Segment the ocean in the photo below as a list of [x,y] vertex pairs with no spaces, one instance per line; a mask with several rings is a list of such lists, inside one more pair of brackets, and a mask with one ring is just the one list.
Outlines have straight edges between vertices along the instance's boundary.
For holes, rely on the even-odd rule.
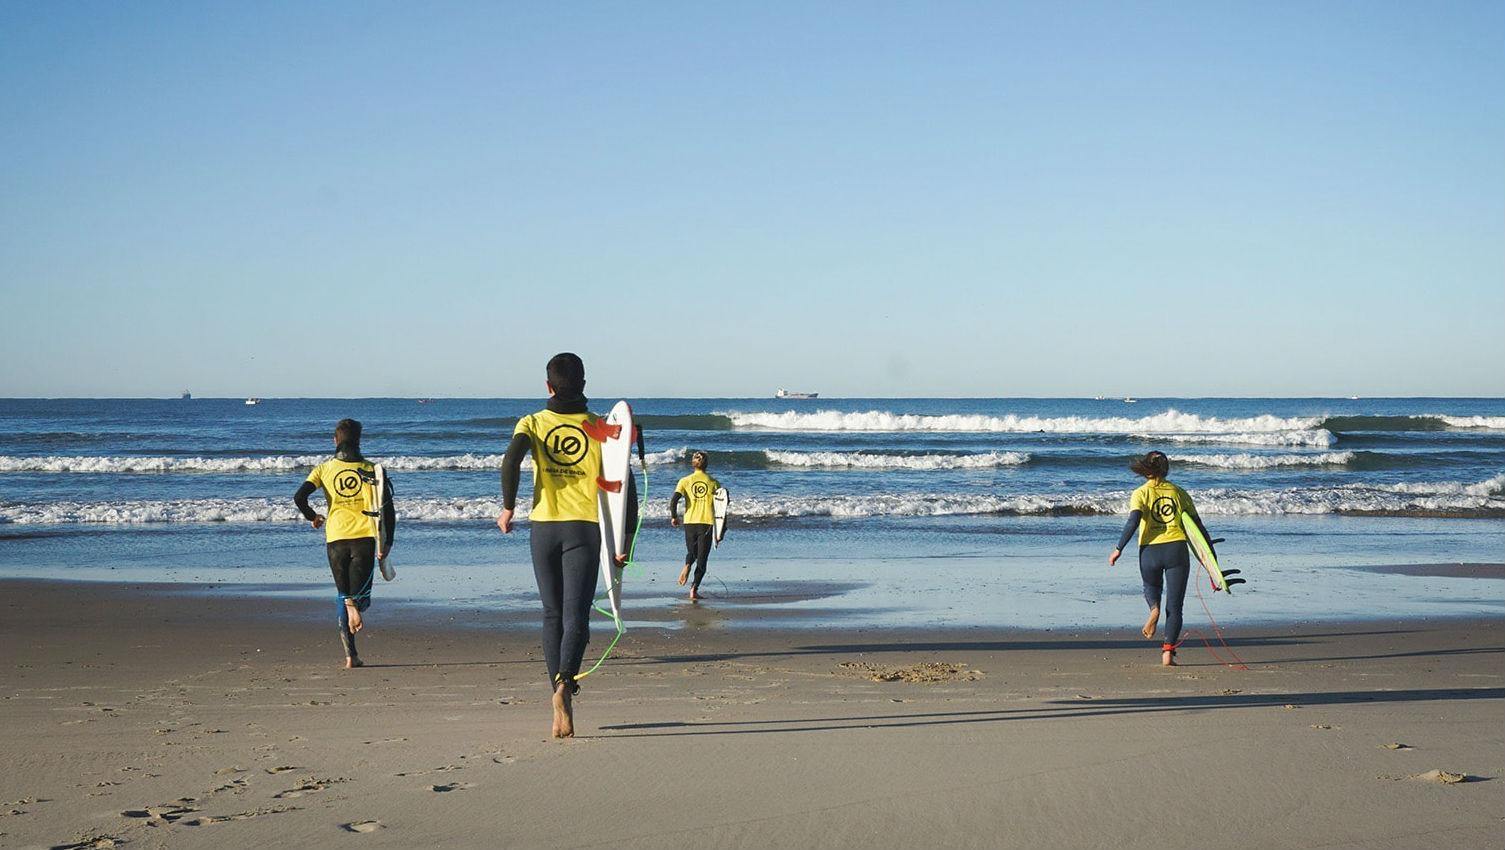
[[[683,539],[666,521],[667,500],[693,449],[710,452],[710,470],[731,492],[733,521],[724,546],[714,552],[701,609],[758,610],[762,622],[870,627],[923,625],[1066,628],[1132,623],[1143,614],[1132,552],[1114,569],[1104,562],[1123,524],[1128,494],[1140,481],[1126,468],[1131,457],[1157,447],[1172,457],[1171,478],[1190,492],[1213,533],[1226,538],[1219,554],[1250,581],[1229,597],[1198,587],[1219,618],[1252,622],[1496,614],[1504,607],[1499,581],[1375,571],[1377,565],[1500,562],[1505,550],[1505,399],[1145,399],[1130,404],[1118,399],[632,399],[647,438],[647,521],[626,594],[630,609],[660,625],[730,627],[737,619],[691,619],[675,585]],[[399,580],[377,588],[377,599],[423,609],[531,610],[534,605],[525,529],[505,539],[497,530],[500,455],[518,417],[543,406],[540,399],[269,399],[255,406],[238,399],[0,400],[0,576],[228,585],[253,593],[331,594],[320,535],[303,524],[290,498],[310,467],[329,455],[334,422],[347,415],[365,423],[364,453],[387,466],[397,494]]]

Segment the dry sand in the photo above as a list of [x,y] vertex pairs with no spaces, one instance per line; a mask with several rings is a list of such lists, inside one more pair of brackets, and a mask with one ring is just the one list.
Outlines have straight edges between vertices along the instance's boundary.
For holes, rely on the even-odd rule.
[[735,628],[703,608],[683,630],[635,629],[578,698],[578,739],[550,741],[548,695],[534,633],[474,614],[445,615],[432,624],[376,606],[361,643],[370,667],[343,672],[330,604],[170,592],[162,587],[0,581],[0,846],[629,847],[1329,848],[1502,847],[1505,836],[1505,620],[1236,629],[1234,647],[1251,669],[1225,669],[1192,640],[1172,671],[1129,622],[1116,632],[1049,633]]

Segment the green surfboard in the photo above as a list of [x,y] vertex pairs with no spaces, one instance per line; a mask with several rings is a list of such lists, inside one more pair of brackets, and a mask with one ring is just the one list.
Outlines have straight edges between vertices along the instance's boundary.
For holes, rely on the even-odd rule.
[[1225,575],[1219,565],[1211,544],[1196,523],[1187,512],[1183,511],[1180,515],[1181,524],[1193,552],[1210,577],[1214,591],[1220,590],[1231,595],[1230,584],[1243,583],[1243,579],[1228,579],[1227,575],[1237,574],[1238,570],[1231,570]]

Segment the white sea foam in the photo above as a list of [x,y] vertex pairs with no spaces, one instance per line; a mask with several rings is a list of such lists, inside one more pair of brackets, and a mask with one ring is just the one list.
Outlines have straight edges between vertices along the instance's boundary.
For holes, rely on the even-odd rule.
[[851,412],[822,410],[810,412],[724,412],[736,427],[787,431],[820,432],[860,431],[869,432],[900,432],[904,431],[961,432],[1140,434],[1272,432],[1316,429],[1323,420],[1309,417],[1285,418],[1268,415],[1244,418],[1225,419],[1169,410],[1163,413],[1139,418],[1119,417],[1062,417],[902,414],[883,411]]
[[[1447,482],[1291,488],[1268,490],[1214,489],[1193,491],[1200,513],[1211,515],[1365,513],[1407,515],[1431,512],[1473,514],[1505,512],[1505,473],[1480,482]],[[858,518],[880,516],[932,516],[982,514],[1042,515],[1051,514],[1111,514],[1125,512],[1129,491],[1112,491],[1087,494],[1026,494],[1013,496],[977,494],[877,494],[794,497],[743,497],[733,504],[733,516],[745,519],[770,519],[802,517]],[[58,501],[39,504],[0,503],[0,524],[46,525],[88,523],[113,524],[230,522],[234,523],[293,522],[301,519],[288,501],[259,498],[232,499],[130,500],[115,502]],[[500,502],[497,498],[399,499],[398,511],[404,521],[490,521],[500,512]],[[526,506],[519,506],[519,518],[526,518]]]
[[1418,418],[1435,418],[1441,420],[1451,427],[1465,429],[1505,430],[1505,416],[1462,416],[1435,415],[1427,417],[1414,417]]
[[1345,465],[1355,459],[1356,453],[1351,451],[1304,454],[1261,455],[1247,453],[1235,454],[1174,454],[1171,459],[1178,462],[1225,469],[1248,470],[1260,470],[1273,468]]
[[1150,434],[1134,433],[1132,439],[1154,442],[1164,442],[1180,444],[1217,445],[1248,445],[1255,446],[1329,448],[1337,443],[1337,437],[1330,431],[1321,428],[1312,430],[1280,431],[1256,433],[1182,434]]
[[[90,456],[0,456],[0,473],[144,474],[149,473],[284,473],[309,469],[329,458],[322,455],[211,458],[201,457]],[[499,454],[463,454],[447,456],[404,456],[372,459],[391,471],[436,471],[499,470],[503,456]],[[681,462],[687,454],[687,449],[679,448],[647,453],[646,460],[651,466]],[[524,459],[524,469],[531,469],[531,459]]]
[[990,452],[979,454],[945,454],[893,455],[859,452],[802,452],[765,450],[764,454],[773,462],[784,466],[816,468],[888,469],[933,470],[990,468],[1026,464],[1030,458],[1028,454],[1017,452]]

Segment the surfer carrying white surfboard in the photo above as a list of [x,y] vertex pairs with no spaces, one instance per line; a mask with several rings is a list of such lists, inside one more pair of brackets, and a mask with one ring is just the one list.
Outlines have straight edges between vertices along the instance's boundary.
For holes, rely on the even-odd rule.
[[[363,457],[360,448],[362,427],[359,421],[347,418],[339,421],[334,431],[335,457],[316,466],[293,496],[295,504],[314,529],[325,529],[327,557],[340,598],[339,628],[347,669],[364,666],[356,650],[355,634],[363,628],[363,614],[370,606],[373,574],[377,562],[386,558],[394,542],[396,519],[391,480],[378,473],[378,467]],[[322,488],[328,503],[328,520],[309,505],[309,496]]]
[[678,482],[669,504],[670,525],[677,527],[682,524],[677,510],[681,498],[686,502],[683,524],[687,549],[684,566],[678,578],[678,585],[683,586],[690,580],[692,565],[694,569],[689,595],[691,601],[700,600],[699,587],[706,573],[709,554],[714,541],[715,516],[713,506],[714,495],[721,487],[720,483],[706,472],[708,457],[704,451],[695,451],[691,457],[693,471]]
[[[549,397],[545,408],[519,420],[502,462],[501,477],[503,509],[496,522],[502,532],[511,534],[523,460],[531,452],[534,464],[534,493],[529,519],[532,562],[543,608],[543,648],[553,696],[553,737],[574,736],[573,696],[580,690],[576,681],[590,636],[589,622],[600,569],[602,538],[599,522],[597,492],[602,472],[601,439],[591,436],[600,420],[588,411],[583,361],[573,353],[560,353],[546,365],[546,385]],[[627,537],[617,561],[625,564],[636,524],[637,502],[635,480],[627,475]]]
[[1175,655],[1181,632],[1184,600],[1190,571],[1187,533],[1183,527],[1183,517],[1189,517],[1204,537],[1210,539],[1191,498],[1183,489],[1167,480],[1170,460],[1162,451],[1152,451],[1130,464],[1130,470],[1148,479],[1131,496],[1129,517],[1117,545],[1108,558],[1109,566],[1114,565],[1137,529],[1139,536],[1139,561],[1145,599],[1150,608],[1150,614],[1141,632],[1146,638],[1153,639],[1162,612],[1165,617],[1164,640],[1161,647],[1163,666],[1175,666]]

